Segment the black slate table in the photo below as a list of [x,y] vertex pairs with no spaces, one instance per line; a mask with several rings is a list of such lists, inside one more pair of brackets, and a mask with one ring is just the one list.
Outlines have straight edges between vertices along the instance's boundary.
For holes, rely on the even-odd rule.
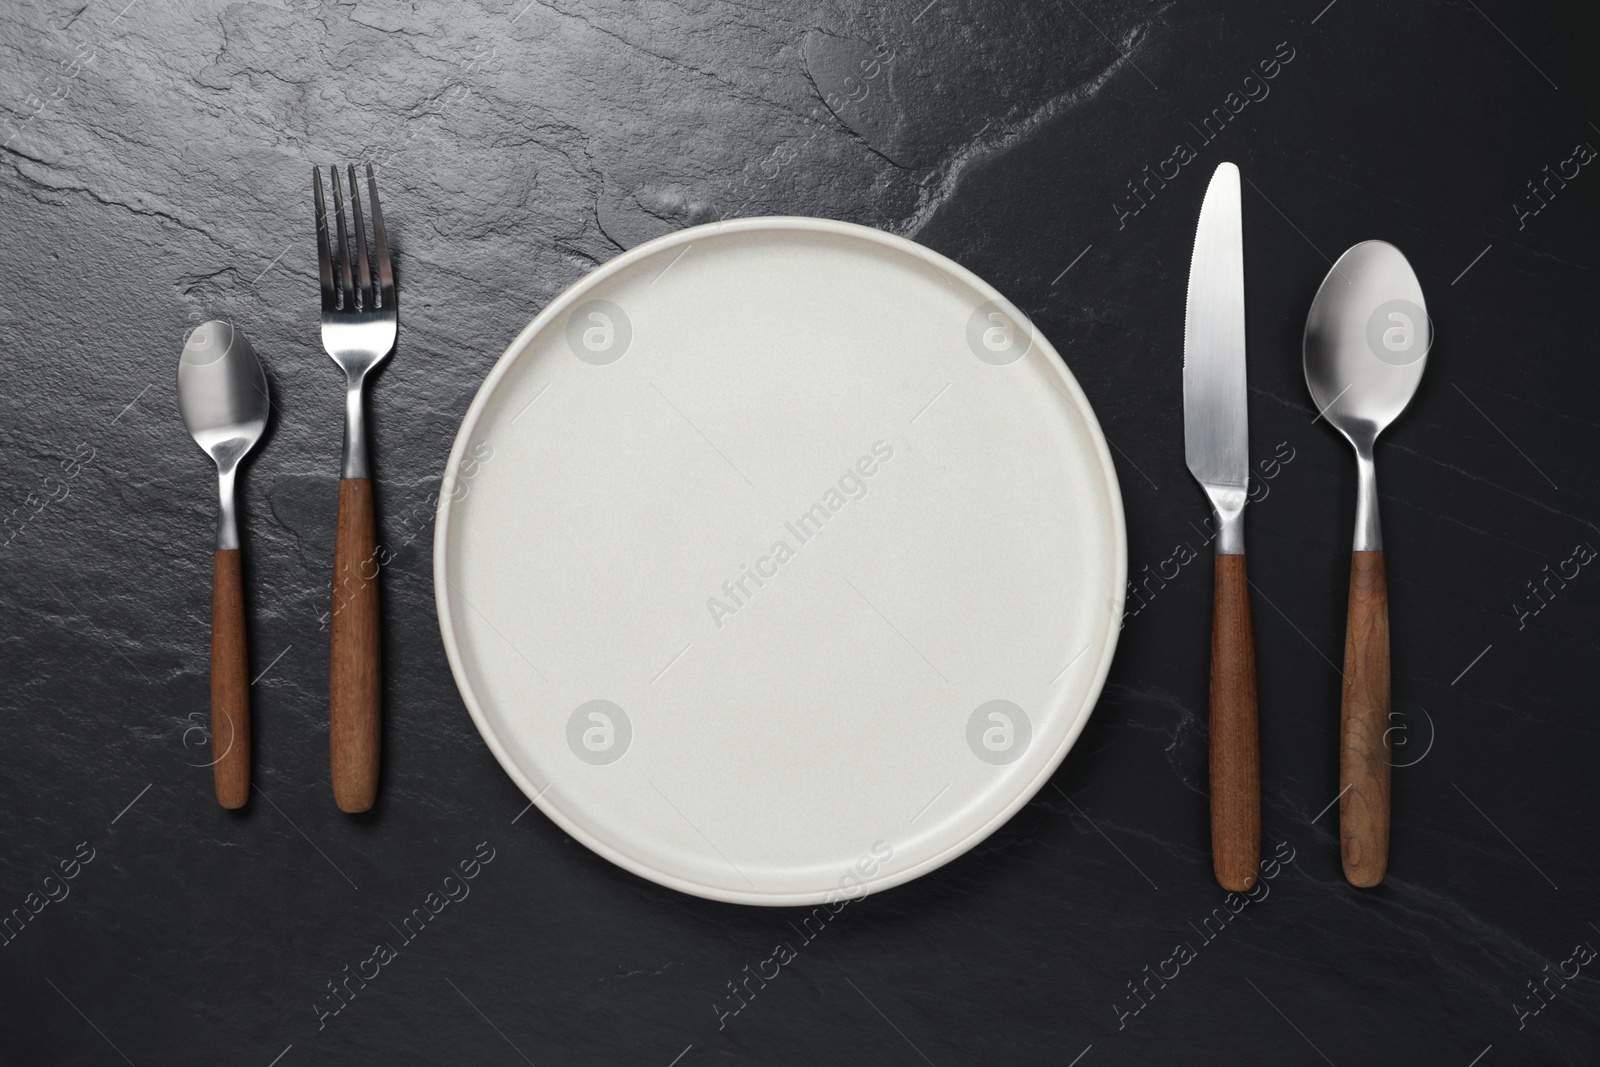
[[[1600,860],[1595,852],[1600,482],[1596,475],[1597,19],[1592,5],[1460,0],[1428,4],[941,0],[887,6],[723,0],[356,3],[51,0],[0,6],[0,512],[8,512],[0,555],[0,913],[0,1062],[8,1064],[924,1064],[1571,1064],[1600,1062]],[[955,258],[995,283],[1054,340],[1115,444],[1135,587],[1112,674],[1089,727],[1050,784],[993,838],[941,871],[850,905],[768,981],[775,944],[794,941],[803,913],[706,903],[636,879],[563,836],[501,773],[458,700],[436,630],[430,563],[432,501],[457,422],[498,353],[554,294],[623,249],[687,224],[752,214],[820,214],[892,230]],[[1332,256],[1374,236],[1401,246],[1421,276],[1438,337],[1419,397],[1380,445],[1395,660],[1394,862],[1381,888],[1357,892],[1341,879],[1336,844],[1336,728],[1355,465],[1307,400],[1298,353],[1304,314]],[[1205,761],[1210,565],[1181,562],[1206,508],[1183,463],[1179,365],[1188,252],[1207,175],[1226,159],[1244,172],[1252,440],[1260,490],[1248,517],[1260,678],[1266,847],[1283,860],[1259,898],[1230,909],[1209,871]],[[371,393],[385,604],[386,768],[377,809],[357,818],[334,810],[326,776],[326,632],[341,381],[317,343],[310,165],[365,160],[377,163],[402,283],[402,344]],[[177,419],[174,369],[186,330],[211,317],[238,323],[266,360],[277,413],[243,481],[258,790],[237,815],[213,803],[205,733],[213,473]]]

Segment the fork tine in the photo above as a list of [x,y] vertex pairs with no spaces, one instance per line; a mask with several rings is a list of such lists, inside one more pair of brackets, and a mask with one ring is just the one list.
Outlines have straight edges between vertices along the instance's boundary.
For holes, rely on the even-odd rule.
[[313,166],[313,179],[318,255],[323,309],[327,311],[336,310],[337,303],[328,234],[326,205],[319,167]]
[[354,165],[347,165],[353,220],[357,273],[361,300],[362,310],[371,311],[375,308],[372,280],[369,268],[365,228],[363,220],[358,181]]
[[330,168],[337,228],[338,246],[338,265],[343,305],[342,310],[349,311],[356,311],[356,305],[349,254],[349,246],[339,172],[336,166]]
[[382,213],[379,203],[373,167],[370,161],[366,166],[372,222],[375,236],[375,262],[383,308],[395,307],[395,287]]

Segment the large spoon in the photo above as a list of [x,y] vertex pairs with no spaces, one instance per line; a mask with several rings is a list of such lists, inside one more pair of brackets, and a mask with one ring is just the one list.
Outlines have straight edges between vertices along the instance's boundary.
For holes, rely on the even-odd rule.
[[1355,447],[1358,469],[1358,497],[1348,606],[1340,737],[1340,828],[1343,871],[1350,884],[1368,888],[1382,881],[1388,862],[1390,798],[1390,671],[1387,596],[1373,452],[1376,438],[1408,405],[1421,379],[1433,336],[1420,285],[1408,261],[1396,247],[1381,241],[1365,241],[1345,251],[1322,282],[1308,316],[1303,341],[1304,372],[1318,411]]
[[215,792],[223,808],[240,808],[246,803],[250,789],[249,687],[239,538],[234,483],[240,461],[261,437],[266,425],[269,408],[266,379],[258,359],[246,337],[226,322],[208,321],[197,326],[184,345],[178,373],[178,400],[184,423],[198,444],[216,462],[219,479],[220,507],[214,556],[211,657],[212,742]]

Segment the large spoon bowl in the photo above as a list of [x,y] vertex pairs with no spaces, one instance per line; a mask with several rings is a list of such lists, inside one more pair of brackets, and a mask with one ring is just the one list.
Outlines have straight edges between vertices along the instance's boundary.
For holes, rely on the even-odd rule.
[[1307,319],[1303,344],[1304,373],[1313,399],[1322,415],[1368,457],[1375,439],[1408,405],[1420,383],[1433,337],[1419,280],[1403,254],[1390,243],[1373,240],[1354,245],[1338,259],[1320,286]]

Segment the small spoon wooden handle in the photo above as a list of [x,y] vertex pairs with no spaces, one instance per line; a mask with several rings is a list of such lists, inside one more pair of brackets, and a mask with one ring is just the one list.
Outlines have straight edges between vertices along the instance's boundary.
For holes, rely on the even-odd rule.
[[1361,887],[1378,886],[1387,870],[1390,826],[1390,747],[1388,734],[1390,706],[1390,654],[1385,565],[1382,551],[1356,551],[1352,555],[1341,713],[1340,773],[1340,828],[1343,871],[1350,884]]
[[214,554],[210,681],[211,685],[211,728],[215,792],[220,806],[229,809],[244,807],[250,792],[250,727],[248,663],[240,551],[236,549],[218,550]]
[[1243,892],[1256,882],[1260,848],[1260,803],[1257,686],[1247,571],[1244,554],[1216,555],[1210,686],[1210,790],[1213,861],[1216,876],[1222,888]]
[[375,801],[379,774],[381,698],[378,569],[371,481],[365,478],[341,479],[335,538],[333,590],[330,629],[330,770],[335,802],[341,810],[354,813],[369,810]]

